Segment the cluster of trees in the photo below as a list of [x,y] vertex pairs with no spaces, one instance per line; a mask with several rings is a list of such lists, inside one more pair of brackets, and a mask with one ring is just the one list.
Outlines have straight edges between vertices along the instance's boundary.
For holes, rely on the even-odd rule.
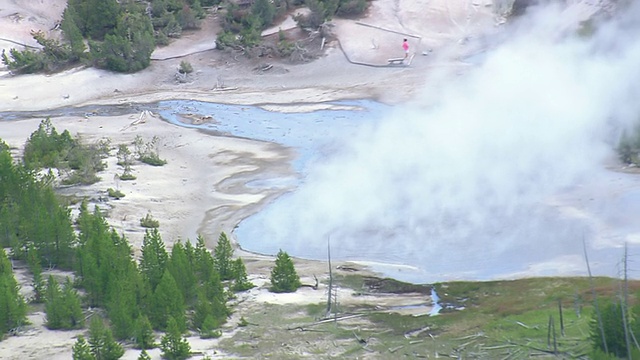
[[[132,340],[137,348],[146,349],[156,347],[153,330],[166,332],[159,346],[167,358],[183,359],[189,355],[190,349],[182,335],[190,329],[204,338],[220,336],[219,328],[231,313],[226,304],[234,292],[244,291],[253,287],[241,258],[234,258],[232,245],[225,232],[221,233],[213,252],[207,249],[203,238],[199,236],[195,243],[178,241],[168,252],[157,228],[148,229],[145,234],[139,260],[133,257],[133,250],[124,235],[120,235],[110,226],[97,206],[90,210],[86,202],[81,203],[78,217],[72,219],[70,211],[58,198],[53,189],[51,175],[40,176],[39,166],[52,166],[69,161],[70,148],[82,145],[66,131],[60,135],[47,119],[29,139],[23,162],[13,162],[9,146],[0,141],[0,336],[25,323],[26,301],[19,294],[11,263],[3,248],[10,248],[11,258],[25,260],[32,274],[34,294],[30,301],[45,304],[46,326],[52,329],[82,329],[88,316],[92,318],[87,341],[80,336],[74,347],[74,359],[119,358],[122,351],[117,341]],[[295,291],[301,284],[290,257],[280,250],[272,274],[272,291]],[[74,270],[74,279],[43,278],[43,267]],[[84,312],[86,308],[103,309],[95,314]]]
[[14,73],[54,72],[80,62],[102,68],[119,72],[135,72],[145,68],[150,64],[150,56],[157,44],[167,44],[170,37],[179,37],[183,29],[198,28],[200,19],[205,15],[202,7],[217,4],[220,0],[153,0],[150,4],[133,0],[69,0],[61,22],[61,27],[64,37],[60,40],[47,38],[43,32],[33,32],[32,36],[42,48],[37,51],[30,49],[21,50],[11,49],[9,54],[2,53],[2,60]]
[[[132,0],[69,0],[60,25],[63,36],[59,39],[49,38],[41,31],[31,33],[41,49],[13,49],[1,55],[2,61],[14,73],[54,72],[81,63],[113,71],[129,73],[145,69],[150,63],[150,57],[156,45],[167,45],[171,38],[180,37],[183,30],[199,28],[200,20],[206,16],[203,7],[217,5],[222,0],[153,0],[149,3]],[[368,0],[263,0],[245,1],[225,0],[226,14],[223,19],[223,29],[218,35],[217,44],[219,48],[243,46],[252,47],[261,43],[261,32],[289,10],[298,6],[306,6],[311,10],[311,14],[295,18],[301,27],[314,29],[335,16],[351,16],[361,14],[366,10]],[[284,53],[290,52],[293,47],[281,34],[277,49]]]
[[28,253],[40,264],[47,267],[55,266],[64,269],[72,269],[75,237],[69,209],[62,206],[51,185],[51,176],[38,177],[33,169],[28,168],[24,163],[14,163],[7,144],[0,142],[0,248],[10,248],[12,258],[26,260]]
[[[37,170],[45,168],[51,169],[56,168],[58,172],[63,174],[62,183],[68,185],[82,184],[86,185],[94,183],[100,180],[96,173],[105,170],[106,164],[103,160],[110,155],[111,144],[109,139],[102,139],[93,144],[86,144],[78,137],[74,137],[66,130],[60,134],[52,124],[49,118],[42,120],[37,130],[31,134],[25,145],[23,156],[23,163],[28,169]],[[123,173],[119,176],[119,180],[135,180],[136,178],[132,173],[132,166],[135,160],[154,166],[162,166],[168,162],[160,157],[159,152],[160,139],[155,135],[150,141],[145,142],[143,138],[137,135],[132,144],[136,153],[132,153],[127,144],[120,144],[116,155],[118,159],[117,164],[123,167]],[[110,196],[119,198],[125,195],[110,188]]]
[[40,123],[38,129],[31,134],[25,145],[23,157],[23,162],[29,169],[56,168],[66,173],[63,183],[68,185],[79,184],[91,184],[101,180],[96,174],[106,168],[103,159],[108,156],[110,148],[109,140],[101,140],[93,144],[82,143],[79,138],[71,136],[67,130],[59,134],[48,117]]
[[[298,16],[296,20],[301,27],[315,29],[335,16],[352,16],[362,14],[367,8],[367,0],[256,0],[250,3],[250,6],[239,4],[233,1],[227,0],[226,5],[227,10],[222,25],[222,31],[218,34],[217,43],[219,48],[243,46],[248,47],[258,45],[261,41],[261,31],[273,24],[274,20],[279,18],[294,7],[305,6],[311,10],[310,14]],[[290,48],[281,33],[278,49],[284,50]]]

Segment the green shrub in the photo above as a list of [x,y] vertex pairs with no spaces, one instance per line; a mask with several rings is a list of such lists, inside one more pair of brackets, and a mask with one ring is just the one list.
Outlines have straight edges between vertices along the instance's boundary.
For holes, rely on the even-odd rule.
[[203,339],[219,338],[222,334],[220,330],[215,330],[219,327],[218,323],[212,315],[208,315],[202,324],[200,333],[200,337]]
[[159,138],[156,136],[153,137],[151,141],[145,143],[141,136],[137,135],[133,142],[138,160],[144,163],[154,166],[161,166],[167,164],[166,160],[159,158]]
[[94,173],[84,173],[77,170],[72,172],[69,176],[60,182],[64,185],[90,185],[98,182],[102,179]]
[[216,39],[216,47],[221,50],[226,48],[227,47],[231,47],[235,46],[239,43],[237,35],[236,35],[230,31],[221,31],[223,32],[219,33]]
[[119,179],[123,181],[130,181],[135,180],[138,178],[130,172],[125,171],[124,173],[118,176]]
[[171,42],[170,41],[169,37],[165,34],[163,30],[161,30],[155,32],[155,41],[157,46],[165,46],[169,44]]
[[112,188],[108,188],[107,190],[108,196],[113,198],[118,199],[125,197],[125,194],[120,191],[121,190],[116,190]]
[[239,321],[238,326],[241,327],[245,327],[249,325],[248,321],[242,316]]
[[185,61],[181,61],[180,66],[178,71],[182,74],[189,74],[193,72],[193,68],[191,64],[189,62]]
[[162,351],[161,358],[172,360],[181,360],[188,359],[191,355],[191,349],[187,340],[182,337],[179,327],[173,317],[169,317],[166,334],[162,338],[160,348]]
[[158,228],[159,226],[159,221],[155,219],[151,216],[150,212],[148,212],[145,217],[141,218],[140,220],[140,224],[142,227],[149,228]]

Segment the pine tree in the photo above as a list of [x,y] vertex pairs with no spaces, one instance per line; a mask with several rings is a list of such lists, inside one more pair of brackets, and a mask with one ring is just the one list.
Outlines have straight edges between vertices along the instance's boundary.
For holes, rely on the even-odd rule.
[[37,303],[41,303],[44,301],[45,293],[46,286],[42,277],[42,268],[39,256],[35,247],[31,244],[30,244],[27,251],[27,260],[30,269],[33,275],[33,280],[32,284],[34,289],[34,296],[31,302]]
[[151,358],[148,353],[147,353],[145,349],[143,349],[140,354],[137,360],[151,360]]
[[19,286],[13,275],[11,263],[6,255],[4,249],[0,248],[0,336],[6,333],[10,330],[22,324],[26,319],[26,312],[27,310],[25,301],[19,293]]
[[138,314],[139,309],[137,301],[135,278],[131,277],[123,277],[115,280],[111,283],[109,292],[110,296],[107,305],[107,312],[113,328],[113,333],[116,339],[121,340],[129,339],[134,334],[134,328],[135,318]]
[[276,12],[275,5],[271,1],[267,0],[256,0],[253,4],[251,8],[251,13],[258,17],[260,21],[260,28],[263,29],[271,25],[275,16]]
[[124,348],[114,340],[111,330],[107,327],[102,319],[98,316],[93,316],[90,323],[89,334],[89,345],[92,355],[98,360],[114,360],[118,359],[124,355]]
[[79,335],[72,349],[72,360],[94,360],[96,359],[92,353],[90,348],[84,337],[81,335]]
[[82,35],[80,30],[75,22],[75,18],[77,18],[74,7],[68,6],[64,10],[61,24],[61,28],[63,31],[65,37],[69,42],[71,50],[72,57],[71,61],[76,61],[82,58],[86,49]]
[[177,284],[184,298],[186,303],[192,303],[192,301],[195,296],[196,279],[195,272],[189,259],[184,247],[180,241],[174,244],[171,253],[171,257],[168,263],[168,268],[174,278],[175,279],[181,279]]
[[143,241],[142,250],[142,257],[140,261],[140,270],[151,286],[153,292],[164,275],[168,260],[168,255],[166,251],[164,243],[157,229],[146,230]]
[[233,262],[233,270],[234,276],[232,290],[235,291],[244,291],[253,288],[255,285],[248,280],[248,277],[244,263],[240,257]]
[[221,334],[220,330],[215,330],[219,327],[219,323],[216,320],[212,315],[208,315],[205,319],[202,325],[200,332],[200,337],[203,339],[218,338]]
[[280,250],[276,256],[275,265],[271,272],[271,280],[272,286],[270,290],[273,292],[295,292],[301,285],[300,279],[296,271],[292,260],[286,252]]
[[80,297],[74,288],[70,278],[67,277],[61,293],[61,305],[63,308],[64,319],[65,328],[72,329],[84,327],[84,316],[82,310]]
[[154,340],[154,335],[151,323],[146,315],[142,315],[136,319],[134,333],[134,340],[136,348],[145,349],[149,349],[157,347]]
[[163,330],[167,328],[167,321],[169,317],[172,317],[181,331],[186,330],[185,309],[184,300],[175,280],[169,271],[167,270],[162,278],[153,295],[153,307],[149,315],[149,319],[155,329]]
[[194,268],[195,266],[196,275],[198,279],[200,284],[207,283],[215,270],[214,260],[210,251],[206,247],[203,236],[198,235],[196,247],[194,251],[195,263]]
[[216,325],[212,329],[216,328],[225,322],[230,312],[226,305],[226,295],[222,284],[217,276],[216,272],[212,278],[212,279],[197,291],[197,298],[192,319],[192,323],[195,329],[202,331],[205,321],[209,316],[214,320]]
[[167,321],[167,333],[162,337],[161,342],[162,358],[170,360],[183,360],[189,358],[191,349],[187,340],[182,337],[182,332],[179,327],[174,318],[170,316]]
[[67,277],[64,285],[61,290],[58,283],[52,276],[49,276],[46,291],[45,310],[47,319],[46,326],[50,329],[68,329],[81,328],[84,324],[84,319],[79,296],[74,288],[70,278]]
[[215,267],[218,272],[220,276],[221,280],[229,280],[233,278],[233,268],[232,263],[233,249],[231,244],[226,234],[227,233],[222,232],[219,237],[218,242],[214,250],[214,261]]
[[64,328],[62,297],[58,282],[50,275],[47,282],[45,303],[46,323],[46,327],[53,330]]

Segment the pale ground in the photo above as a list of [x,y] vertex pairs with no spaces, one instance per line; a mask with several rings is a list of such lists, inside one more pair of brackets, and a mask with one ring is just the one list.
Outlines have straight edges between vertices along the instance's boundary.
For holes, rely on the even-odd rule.
[[[193,99],[215,102],[263,105],[271,110],[287,110],[287,105],[302,103],[310,110],[327,106],[321,102],[339,99],[374,98],[391,104],[409,100],[423,85],[432,68],[446,68],[456,73],[471,65],[460,60],[483,49],[467,41],[499,30],[504,19],[494,13],[490,0],[376,0],[365,18],[357,20],[334,20],[332,29],[337,39],[327,41],[325,56],[313,62],[297,64],[271,59],[248,60],[241,55],[234,56],[215,50],[216,14],[210,13],[200,32],[186,34],[171,45],[157,50],[148,69],[136,74],[115,74],[91,68],[76,68],[59,74],[11,76],[5,71],[0,78],[0,112],[44,110],[67,106],[94,104],[122,104],[170,99]],[[161,224],[162,236],[169,246],[178,239],[193,239],[201,233],[212,247],[220,231],[230,232],[242,220],[286,189],[249,190],[243,184],[259,176],[296,176],[290,165],[294,152],[276,144],[212,135],[172,125],[153,116],[134,113],[127,116],[105,117],[63,117],[51,119],[58,130],[67,129],[88,141],[109,138],[113,145],[129,143],[138,135],[149,141],[155,135],[161,139],[160,156],[169,162],[160,168],[136,163],[133,169],[138,180],[128,182],[118,181],[114,176],[122,171],[115,163],[115,149],[100,183],[72,190],[95,200],[105,196],[107,188],[118,188],[127,196],[101,205],[109,210],[109,222],[139,249],[144,231],[138,222],[149,211]],[[65,0],[0,0],[0,49],[8,49],[20,43],[36,46],[28,31],[40,29],[53,36],[59,35],[54,28],[64,8]],[[0,359],[70,359],[72,345],[80,331],[54,332],[42,327],[43,313],[30,314],[31,324],[19,335],[0,341]],[[247,303],[320,303],[326,300],[326,289],[312,290],[305,287],[294,294],[272,294],[266,290],[272,258],[239,251],[246,261],[249,273],[259,287],[246,293]],[[40,121],[39,117],[31,120],[0,121],[0,138],[18,150]],[[385,306],[425,303],[424,296],[352,297],[353,290],[343,289],[339,294],[343,302],[355,301]],[[387,59],[403,56],[401,41],[408,37],[413,58],[410,67],[373,67],[350,64],[348,60],[385,66]],[[305,283],[312,284],[314,274],[326,282],[326,264],[296,259],[296,266]],[[226,355],[212,353],[217,341],[191,337],[192,350],[222,358]],[[187,83],[175,81],[176,70],[182,60],[189,61],[196,70]],[[252,69],[268,62],[278,70],[258,74]],[[223,337],[231,336],[236,319],[232,319]],[[129,349],[123,358],[136,359],[139,352]],[[159,350],[150,353],[154,359],[159,358]],[[288,20],[279,26],[285,29],[291,24]],[[352,264],[363,272],[364,267]]]

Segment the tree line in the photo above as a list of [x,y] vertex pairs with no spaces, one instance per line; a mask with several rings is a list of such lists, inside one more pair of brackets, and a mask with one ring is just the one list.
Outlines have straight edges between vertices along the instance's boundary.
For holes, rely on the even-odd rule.
[[199,21],[206,15],[202,7],[217,4],[220,0],[154,0],[150,2],[143,2],[132,0],[69,0],[62,16],[60,27],[63,35],[61,39],[47,38],[43,32],[32,32],[32,36],[40,46],[40,50],[25,49],[23,50],[11,49],[8,54],[2,52],[2,61],[14,73],[54,72],[79,64],[83,64],[118,72],[136,72],[149,66],[151,54],[157,45],[165,45],[169,43],[169,39],[179,37],[184,29],[194,29],[199,27]]
[[[206,15],[203,7],[220,5],[222,0],[154,0],[150,2],[142,2],[134,0],[69,0],[60,21],[61,37],[48,37],[43,31],[34,31],[30,34],[41,48],[36,50],[27,48],[22,50],[14,48],[1,54],[2,62],[14,73],[56,72],[80,64],[92,66],[117,72],[130,73],[139,71],[149,66],[152,53],[155,47],[169,44],[171,38],[179,38],[184,30],[200,28],[200,22]],[[217,48],[236,47],[253,48],[262,42],[261,31],[271,25],[291,9],[302,6],[310,8],[310,14],[298,16],[296,20],[301,27],[315,29],[335,16],[351,16],[363,14],[367,6],[367,0],[254,0],[248,1],[224,0],[222,7],[226,10],[222,22],[222,31],[217,35]],[[278,54],[286,55],[292,52],[294,47],[281,32],[277,47]]]
[[[133,250],[126,237],[109,225],[101,209],[95,205],[92,209],[86,201],[81,202],[78,217],[72,218],[70,210],[55,193],[52,171],[42,172],[42,166],[55,166],[68,161],[69,144],[77,145],[81,142],[66,131],[60,134],[47,119],[43,121],[27,142],[21,162],[13,160],[10,147],[0,140],[0,275],[0,337],[24,325],[26,321],[27,302],[45,303],[46,326],[51,329],[82,329],[90,317],[89,338],[79,337],[73,349],[75,359],[117,359],[123,354],[119,341],[132,342],[136,348],[147,349],[160,346],[166,358],[186,358],[190,350],[183,334],[191,332],[207,338],[220,336],[219,328],[231,314],[226,302],[236,293],[253,287],[241,258],[234,258],[233,246],[225,233],[221,233],[213,252],[207,249],[204,238],[198,236],[195,243],[178,241],[169,252],[157,228],[146,229],[139,259],[135,259]],[[281,251],[278,255],[272,274],[272,291],[295,291],[301,284],[289,255]],[[32,275],[33,296],[28,299],[22,297],[13,274],[11,259],[22,260],[27,263]],[[51,268],[74,271],[73,279],[42,275]],[[155,343],[153,330],[166,332],[160,344]],[[123,150],[119,147],[119,156],[125,157]]]
[[[226,10],[222,23],[222,31],[218,33],[216,43],[218,48],[237,47],[250,48],[258,45],[262,42],[261,31],[274,24],[275,20],[282,19],[283,15],[295,8],[303,6],[307,7],[311,12],[307,15],[301,15],[294,17],[300,27],[316,30],[325,22],[330,20],[334,17],[344,17],[355,16],[363,14],[367,7],[367,0],[256,0],[248,2],[226,0],[225,4]],[[293,44],[288,41],[282,32],[280,32],[277,47],[277,51],[282,55],[287,55],[293,50]]]

